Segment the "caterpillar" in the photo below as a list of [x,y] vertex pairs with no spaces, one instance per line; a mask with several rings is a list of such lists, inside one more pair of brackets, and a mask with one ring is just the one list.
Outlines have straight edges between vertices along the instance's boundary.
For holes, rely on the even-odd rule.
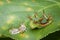
[[10,33],[13,34],[23,33],[26,29],[26,26],[24,24],[20,24],[22,25],[18,28],[14,28],[9,30]]

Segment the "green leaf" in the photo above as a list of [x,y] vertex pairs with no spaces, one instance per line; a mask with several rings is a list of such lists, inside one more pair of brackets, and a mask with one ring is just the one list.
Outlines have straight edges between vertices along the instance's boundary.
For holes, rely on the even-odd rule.
[[[10,37],[16,40],[37,40],[41,39],[51,33],[56,32],[54,31],[59,31],[60,29],[60,1],[58,0],[0,0],[0,34],[2,34],[8,37]],[[30,22],[28,18],[27,18],[30,14],[31,16],[34,15],[34,12],[37,12],[40,17],[42,16],[42,11],[45,10],[46,15],[50,14],[53,18],[53,22],[49,25],[43,28],[32,30],[30,27],[29,22]],[[9,32],[10,28],[19,28],[21,23],[25,23],[27,28],[27,32],[26,30],[22,35],[21,33],[14,35],[13,35]]]

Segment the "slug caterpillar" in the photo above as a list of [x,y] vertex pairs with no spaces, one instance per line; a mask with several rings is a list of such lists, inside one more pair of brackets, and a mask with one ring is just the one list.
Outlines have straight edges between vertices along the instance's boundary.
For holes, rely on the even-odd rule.
[[30,19],[30,26],[32,29],[37,28],[39,28],[44,27],[50,24],[51,22],[52,24],[52,17],[48,15],[48,18],[44,12],[43,10],[43,14],[42,17],[38,17],[38,14],[36,13],[35,12],[34,17],[29,16],[28,18]]

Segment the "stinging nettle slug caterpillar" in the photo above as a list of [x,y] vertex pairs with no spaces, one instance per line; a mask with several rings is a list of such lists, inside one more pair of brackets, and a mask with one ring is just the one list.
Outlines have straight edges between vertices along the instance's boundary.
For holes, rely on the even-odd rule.
[[37,28],[45,27],[46,26],[50,24],[51,22],[52,24],[52,17],[48,15],[48,18],[46,15],[44,11],[43,12],[43,13],[42,17],[38,17],[37,13],[34,14],[34,17],[29,16],[28,18],[30,19],[30,25],[32,29]]
[[[40,25],[43,27],[48,25],[52,22],[52,18],[49,14],[48,17],[46,15],[44,11],[43,12],[43,17],[39,19]],[[44,23],[42,22],[45,18],[46,22]]]

